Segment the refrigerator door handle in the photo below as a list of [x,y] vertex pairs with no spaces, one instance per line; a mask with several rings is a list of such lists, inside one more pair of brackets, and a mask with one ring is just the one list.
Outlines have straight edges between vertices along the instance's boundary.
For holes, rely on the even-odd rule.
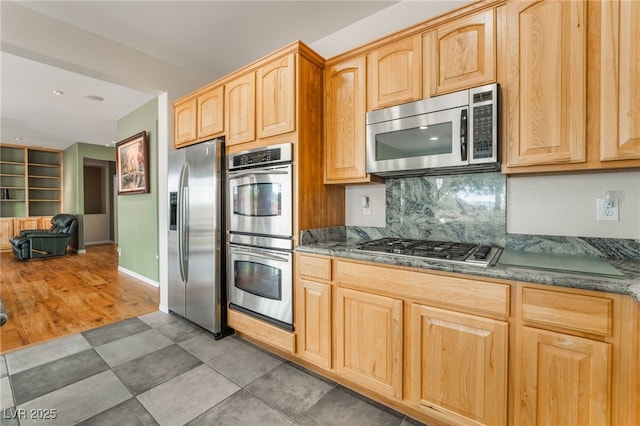
[[187,173],[187,166],[184,164],[181,170],[179,181],[178,220],[177,229],[178,227],[178,254],[181,279],[186,284],[188,277],[188,230],[187,226],[188,222],[188,194],[188,188],[185,184],[185,177]]

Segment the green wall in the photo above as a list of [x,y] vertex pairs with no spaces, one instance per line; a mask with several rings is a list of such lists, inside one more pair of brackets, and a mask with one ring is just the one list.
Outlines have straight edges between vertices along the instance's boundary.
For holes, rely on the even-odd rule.
[[155,282],[159,282],[158,237],[158,191],[157,158],[158,147],[157,138],[158,100],[154,99],[138,109],[119,120],[117,126],[117,132],[118,140],[123,140],[142,131],[146,131],[148,140],[149,170],[149,179],[150,193],[118,196],[118,244],[121,251],[120,255],[119,266],[145,277]]
[[63,151],[63,212],[78,215],[78,239],[75,247],[79,250],[85,250],[84,233],[84,158],[108,161],[115,161],[115,148],[91,144],[81,143],[76,143]]

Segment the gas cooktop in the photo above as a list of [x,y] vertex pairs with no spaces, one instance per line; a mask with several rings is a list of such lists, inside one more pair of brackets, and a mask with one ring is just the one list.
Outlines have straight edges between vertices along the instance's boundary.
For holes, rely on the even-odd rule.
[[502,251],[500,247],[467,243],[426,240],[391,238],[384,238],[375,240],[365,241],[356,245],[352,250],[361,252],[418,258],[454,263],[466,264],[483,267],[492,266],[496,264]]

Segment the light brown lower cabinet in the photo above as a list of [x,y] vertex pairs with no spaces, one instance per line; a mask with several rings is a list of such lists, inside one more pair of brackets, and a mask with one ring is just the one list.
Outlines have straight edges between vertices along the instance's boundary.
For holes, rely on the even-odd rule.
[[610,406],[611,344],[554,332],[526,327],[522,327],[522,348],[519,355],[521,362],[517,369],[520,381],[515,421],[516,425],[610,425]]
[[[640,424],[640,303],[627,296],[616,294],[400,267],[297,252],[296,256],[296,281],[295,330],[297,349],[290,359],[428,424],[449,425],[532,425],[569,426],[596,425],[635,426]],[[272,347],[278,347],[268,335],[261,341]]]
[[331,331],[332,285],[299,278],[296,290],[297,294],[296,303],[297,320],[298,352],[303,359],[320,367],[330,370],[332,366],[331,359],[332,350],[331,340],[332,336]]
[[458,424],[491,425],[505,425],[507,421],[508,334],[509,325],[505,322],[412,303],[409,346],[411,353],[410,369],[411,385],[411,401],[418,408],[432,414],[445,413]]
[[344,288],[338,287],[335,317],[335,327],[337,339],[336,356],[336,369],[338,374],[371,390],[380,394],[398,399],[402,399],[403,349],[403,302],[397,299]]
[[15,235],[14,230],[14,219],[10,218],[0,218],[0,251],[3,252],[7,251],[11,251],[11,246],[10,239]]

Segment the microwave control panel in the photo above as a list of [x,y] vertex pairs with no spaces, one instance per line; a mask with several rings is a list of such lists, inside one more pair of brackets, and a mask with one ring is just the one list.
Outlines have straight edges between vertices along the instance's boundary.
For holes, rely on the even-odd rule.
[[473,150],[472,158],[476,159],[485,158],[491,158],[493,154],[493,130],[494,126],[493,119],[493,107],[492,103],[487,105],[477,106],[473,107],[473,144],[472,142]]
[[470,120],[471,134],[471,162],[495,161],[498,155],[497,126],[497,116],[498,88],[497,83],[493,85],[470,89],[470,100],[471,116]]

